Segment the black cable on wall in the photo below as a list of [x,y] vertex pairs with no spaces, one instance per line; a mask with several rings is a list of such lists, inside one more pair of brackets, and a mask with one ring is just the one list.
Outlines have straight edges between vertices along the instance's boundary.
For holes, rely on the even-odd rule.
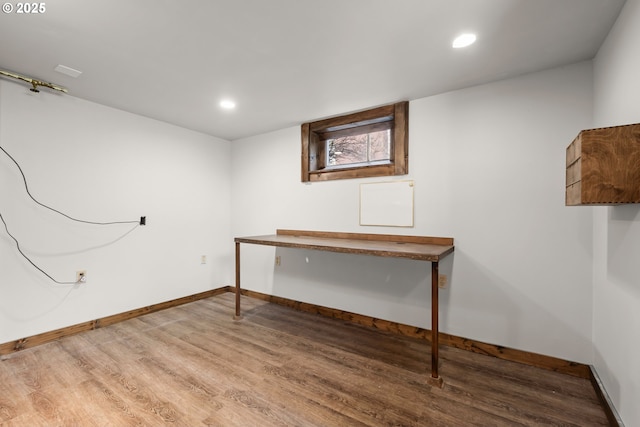
[[[30,198],[38,205],[50,210],[71,220],[77,222],[88,224],[104,226],[122,224],[127,224],[146,225],[146,217],[140,217],[140,220],[121,221],[103,222],[89,221],[75,218],[49,206],[42,203],[35,198],[31,193],[28,186],[26,177],[20,165],[1,145],[0,150],[16,165],[22,177],[26,191]],[[35,268],[55,283],[63,285],[72,285],[78,282],[71,282],[59,281],[55,279],[32,261],[21,249],[19,241],[12,235],[4,218],[0,211],[0,219],[4,225],[5,231],[14,242],[19,253]]]

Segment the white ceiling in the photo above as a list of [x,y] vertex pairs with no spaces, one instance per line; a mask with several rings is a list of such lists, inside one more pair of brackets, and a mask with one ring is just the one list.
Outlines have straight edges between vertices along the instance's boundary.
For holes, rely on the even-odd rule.
[[[92,0],[55,0],[46,2],[46,12],[38,14],[1,13],[0,18],[0,67],[67,87],[71,95],[160,120],[229,140],[233,140],[331,116],[403,100],[410,100],[530,72],[593,58],[619,13],[625,0]],[[465,50],[452,50],[451,43],[455,36],[468,30],[477,33],[479,41]],[[76,80],[53,70],[59,63],[84,72]],[[238,102],[235,111],[224,111],[217,105],[226,96]]]

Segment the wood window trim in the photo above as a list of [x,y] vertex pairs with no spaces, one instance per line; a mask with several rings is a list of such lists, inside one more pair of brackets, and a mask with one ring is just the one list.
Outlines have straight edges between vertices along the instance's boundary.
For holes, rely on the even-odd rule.
[[[302,170],[301,177],[302,182],[312,182],[342,179],[404,175],[408,174],[408,100],[398,103],[318,121],[301,124],[301,138],[302,142],[301,157]],[[348,129],[363,126],[369,126],[373,128],[384,122],[391,122],[392,146],[389,163],[372,165],[356,165],[349,167],[331,169],[322,167],[325,154],[325,144],[323,140],[328,133],[349,133]]]

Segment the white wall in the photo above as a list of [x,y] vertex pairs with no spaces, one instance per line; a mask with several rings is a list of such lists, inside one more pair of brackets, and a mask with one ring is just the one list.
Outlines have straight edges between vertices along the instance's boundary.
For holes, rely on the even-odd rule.
[[[42,202],[73,216],[94,221],[135,220],[147,215],[147,226],[121,225],[105,227],[74,223],[33,203],[26,195],[19,171],[5,155],[0,152],[0,210],[12,233],[32,260],[59,281],[74,281],[76,270],[87,269],[88,283],[80,286],[61,286],[54,284],[19,255],[13,242],[0,223],[0,343],[231,284],[230,217],[230,143],[222,140],[64,95],[44,91],[34,95],[25,85],[2,80],[0,84],[0,143],[22,166],[32,194]],[[208,264],[200,265],[200,255],[208,255]]]
[[[565,149],[580,130],[592,124],[592,64],[588,62],[417,100],[410,103],[410,174],[399,178],[415,180],[415,228],[362,227],[358,225],[359,184],[382,179],[350,180],[306,184],[300,183],[300,130],[296,127],[232,142],[232,231],[235,236],[273,233],[278,228],[447,236],[455,237],[456,252],[442,263],[441,272],[451,275],[451,287],[441,293],[441,329],[447,333],[587,363],[592,363],[592,219],[590,210],[564,207]],[[428,263],[242,245],[242,281],[245,288],[423,327],[430,327]],[[282,256],[282,267],[274,267],[275,252]]]
[[[593,208],[594,222],[594,328],[595,365],[620,415],[627,426],[640,425],[640,344],[640,329],[640,205],[621,205],[623,206]],[[637,53],[640,40],[640,0],[627,0],[618,20],[600,50],[594,62],[595,112],[594,117],[596,126],[608,126],[640,122],[640,58]]]

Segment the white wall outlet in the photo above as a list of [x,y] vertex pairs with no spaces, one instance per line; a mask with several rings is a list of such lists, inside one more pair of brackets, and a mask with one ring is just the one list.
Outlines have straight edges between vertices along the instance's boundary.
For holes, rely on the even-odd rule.
[[87,274],[86,270],[80,270],[76,272],[76,283],[86,283],[87,279]]
[[441,288],[446,288],[448,283],[447,280],[447,276],[443,274],[439,274],[438,279],[438,287]]
[[205,264],[207,263],[207,259],[206,255],[202,255],[201,258],[201,264]]

